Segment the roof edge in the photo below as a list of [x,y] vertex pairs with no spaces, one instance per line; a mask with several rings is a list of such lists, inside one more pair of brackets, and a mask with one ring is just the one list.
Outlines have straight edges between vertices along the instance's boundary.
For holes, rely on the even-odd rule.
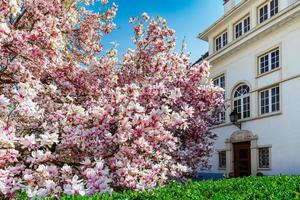
[[245,4],[251,0],[244,0],[240,2],[239,2],[235,7],[230,10],[232,11],[230,11],[217,20],[217,21],[210,26],[204,31],[203,32],[198,34],[197,38],[201,39],[205,41],[209,41],[208,40],[207,34],[218,24],[225,20],[234,13],[234,12]]

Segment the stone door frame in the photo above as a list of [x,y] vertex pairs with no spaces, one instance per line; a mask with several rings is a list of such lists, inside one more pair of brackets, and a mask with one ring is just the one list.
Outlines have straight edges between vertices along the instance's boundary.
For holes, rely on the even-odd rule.
[[229,174],[234,174],[234,152],[233,145],[234,143],[245,142],[250,142],[250,146],[251,164],[251,174],[252,176],[256,176],[258,171],[258,146],[257,144],[258,136],[253,134],[251,131],[245,130],[238,130],[240,131],[236,131],[229,137],[231,138],[226,139],[226,172],[229,176]]

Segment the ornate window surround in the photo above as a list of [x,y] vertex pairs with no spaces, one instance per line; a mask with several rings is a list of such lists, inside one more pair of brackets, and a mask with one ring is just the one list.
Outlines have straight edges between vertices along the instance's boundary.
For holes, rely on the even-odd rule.
[[[255,58],[256,67],[255,65],[256,75],[256,79],[260,78],[261,77],[266,76],[274,72],[282,70],[282,59],[283,61],[282,54],[282,43],[277,43],[279,44],[274,45],[267,49],[256,54]],[[271,69],[271,64],[269,63],[270,67],[269,65],[270,70],[264,73],[260,73],[260,58],[265,55],[268,54],[269,54],[273,51],[276,51],[274,50],[279,50],[279,67],[275,68],[276,69]]]
[[[235,108],[235,103],[236,101],[240,101],[241,111],[241,115],[240,119],[242,120],[244,119],[251,118],[252,114],[251,109],[252,106],[251,101],[252,103],[251,96],[251,88],[248,82],[241,82],[236,85],[235,86],[232,90],[232,103],[231,107],[234,108]],[[243,114],[244,108],[244,104],[246,103],[245,100],[248,99],[249,109],[249,116],[244,117],[244,112]],[[246,86],[248,91],[245,91],[244,93],[237,96],[236,93],[237,93],[239,88],[243,86]]]

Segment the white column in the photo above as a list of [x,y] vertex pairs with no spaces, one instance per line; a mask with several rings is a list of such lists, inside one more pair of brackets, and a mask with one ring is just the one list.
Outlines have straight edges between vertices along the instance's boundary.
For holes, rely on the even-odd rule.
[[258,150],[257,141],[258,137],[256,136],[254,136],[256,137],[251,140],[251,148],[250,146],[251,150],[251,174],[252,176],[256,176],[257,175],[258,167]]
[[231,24],[229,24],[227,28],[228,36],[228,43],[232,42],[234,38],[233,29],[233,25]]
[[233,159],[233,149],[232,144],[228,138],[226,141],[226,174],[229,175],[229,173],[233,173],[234,172]]
[[288,0],[288,5],[290,5],[296,2],[298,0]]
[[209,55],[212,55],[214,52],[214,39],[211,37],[210,36],[208,40],[209,46]]
[[257,8],[255,7],[254,6],[251,10],[251,29],[255,27],[257,24],[257,14],[258,16],[257,12]]
[[289,0],[279,0],[279,11],[280,11],[288,7],[289,5]]
[[[259,108],[259,101],[256,100],[259,98],[258,95],[259,97],[258,93],[254,92],[250,94],[251,96],[251,100],[252,102],[250,106],[251,110],[251,117],[258,117],[259,113],[257,108]],[[257,88],[257,87],[258,86],[254,87]]]

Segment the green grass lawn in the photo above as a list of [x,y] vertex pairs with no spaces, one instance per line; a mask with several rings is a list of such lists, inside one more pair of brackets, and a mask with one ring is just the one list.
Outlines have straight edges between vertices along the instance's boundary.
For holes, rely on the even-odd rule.
[[[152,191],[142,192],[125,191],[120,193],[114,192],[111,196],[106,194],[89,197],[62,197],[61,200],[96,200],[100,199],[107,200],[203,200],[247,200],[285,200],[300,199],[300,176],[271,176],[267,177],[252,177],[233,179],[228,179],[216,181],[206,181],[194,182],[190,181],[185,184],[180,184],[173,182],[167,187],[163,188],[159,188]],[[24,199],[21,195],[19,199]]]

